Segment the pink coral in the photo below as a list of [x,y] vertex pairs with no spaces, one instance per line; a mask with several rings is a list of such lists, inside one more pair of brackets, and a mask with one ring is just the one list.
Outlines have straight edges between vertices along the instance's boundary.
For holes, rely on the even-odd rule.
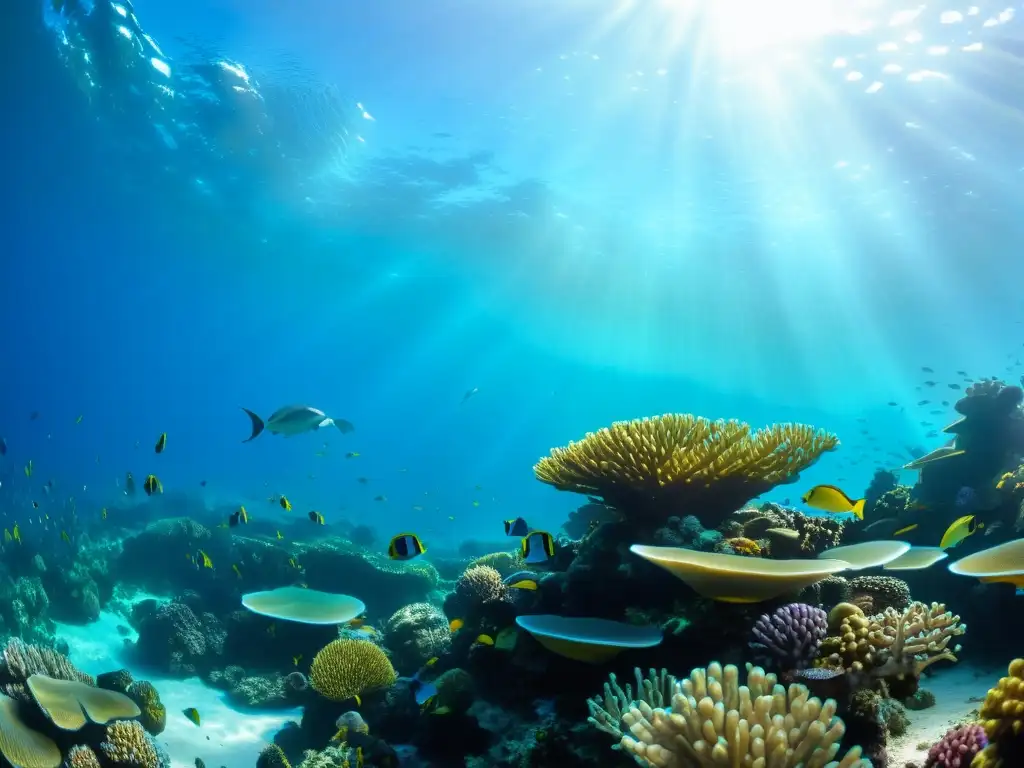
[[973,757],[987,745],[988,741],[984,730],[980,725],[972,724],[967,724],[951,730],[938,742],[930,748],[925,766],[929,768],[967,768],[971,764]]

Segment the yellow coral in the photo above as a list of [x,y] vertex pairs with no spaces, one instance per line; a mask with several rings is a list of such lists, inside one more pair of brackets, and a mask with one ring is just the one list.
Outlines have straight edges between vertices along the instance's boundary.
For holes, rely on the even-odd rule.
[[136,720],[118,720],[106,728],[106,739],[100,746],[110,764],[129,766],[133,768],[159,768],[160,760],[144,729]]
[[713,497],[721,508],[719,518],[780,483],[793,480],[798,472],[816,461],[823,452],[834,449],[839,441],[834,435],[800,424],[779,424],[753,433],[747,424],[736,421],[713,421],[688,414],[668,414],[657,417],[617,423],[553,451],[534,466],[536,478],[557,488],[600,497],[608,503],[633,515],[649,511],[663,516],[674,503],[673,515],[679,513],[678,506],[683,503],[703,515],[701,504]]
[[980,723],[984,728],[990,744],[974,758],[970,768],[1002,768],[1005,762],[999,752],[1007,750],[1008,743],[1019,739],[1024,731],[1024,659],[1017,658],[1010,663],[1007,676],[1000,679],[996,686],[990,689],[980,710]]
[[[845,730],[842,721],[836,717],[836,701],[812,698],[804,685],[794,684],[786,688],[777,684],[776,677],[748,664],[747,684],[740,687],[738,667],[715,664],[693,670],[689,677],[672,685],[671,709],[652,707],[644,698],[631,702],[622,714],[621,749],[633,756],[640,765],[649,768],[710,768],[727,765],[769,765],[781,768],[823,768],[827,764],[836,768],[868,768],[870,763],[860,757],[861,749],[855,746],[839,763],[832,763]],[[613,718],[606,718],[601,730],[616,734]]]
[[257,768],[292,768],[283,751],[277,744],[270,744],[262,750],[257,760]]
[[396,672],[383,650],[371,641],[339,639],[327,645],[314,657],[310,670],[310,681],[313,688],[323,696],[334,701],[343,701],[372,690],[392,685],[396,679]]

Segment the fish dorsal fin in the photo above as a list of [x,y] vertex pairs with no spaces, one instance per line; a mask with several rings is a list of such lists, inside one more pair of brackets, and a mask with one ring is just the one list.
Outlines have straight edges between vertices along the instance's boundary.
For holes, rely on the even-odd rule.
[[958,427],[966,421],[966,417],[962,416],[960,418],[943,428],[941,431],[948,434],[956,434]]

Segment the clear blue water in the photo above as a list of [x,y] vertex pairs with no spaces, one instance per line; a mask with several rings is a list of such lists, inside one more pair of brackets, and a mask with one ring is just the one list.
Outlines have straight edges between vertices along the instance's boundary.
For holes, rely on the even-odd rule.
[[[138,22],[160,47],[171,75],[157,72],[142,55],[82,64],[89,46],[62,43],[67,21],[29,0],[13,0],[4,9],[0,132],[3,368],[0,431],[10,448],[0,464],[8,505],[17,507],[45,477],[76,490],[80,513],[116,504],[125,470],[216,504],[246,502],[257,516],[283,514],[263,499],[284,492],[298,509],[374,525],[384,535],[410,528],[439,545],[498,534],[501,519],[525,513],[536,525],[557,526],[580,499],[535,482],[530,467],[551,448],[614,421],[677,410],[765,425],[794,419],[837,431],[844,445],[775,498],[796,497],[813,482],[838,482],[860,494],[876,466],[897,467],[915,445],[931,449],[952,410],[918,400],[956,400],[954,371],[1019,379],[1021,346],[1020,173],[1019,8],[924,4],[916,17],[896,2],[848,4],[846,17],[805,24],[806,3],[782,3],[783,22],[740,2],[710,8],[694,2],[378,2],[371,4],[138,0]],[[356,433],[242,441],[250,427],[240,405],[265,415],[290,402],[306,402],[356,424]],[[220,102],[195,78],[224,58],[245,69],[263,97]],[[934,367],[938,398],[919,393],[923,366]],[[170,448],[155,458],[151,443],[166,430]],[[857,20],[858,35],[835,31]]]

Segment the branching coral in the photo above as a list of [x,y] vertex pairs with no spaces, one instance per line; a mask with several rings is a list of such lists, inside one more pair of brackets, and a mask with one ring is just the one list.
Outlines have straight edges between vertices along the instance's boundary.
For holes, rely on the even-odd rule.
[[603,696],[596,696],[586,700],[590,715],[587,721],[593,726],[621,741],[626,726],[622,723],[623,714],[638,701],[642,701],[652,708],[662,708],[670,704],[676,682],[676,678],[663,669],[659,672],[651,668],[645,678],[642,674],[640,668],[635,668],[636,688],[636,699],[631,685],[627,683],[624,689],[618,684],[616,674],[610,673],[608,682],[604,684]]
[[[839,762],[830,762],[838,751],[844,728],[842,721],[835,716],[836,702],[811,698],[805,686],[794,684],[787,689],[777,683],[776,678],[757,667],[748,668],[747,685],[739,686],[739,669],[714,663],[707,668],[694,669],[689,678],[672,685],[671,709],[653,707],[644,700],[633,701],[623,708],[621,717],[625,732],[617,733],[613,727],[600,728],[620,738],[620,748],[633,756],[640,765],[655,768],[713,767],[723,765],[768,765],[780,768],[868,768],[868,763],[860,757],[860,748],[854,748]],[[605,724],[614,722],[614,714],[608,713]]]
[[1019,658],[1010,662],[1007,676],[1001,678],[995,686],[989,690],[980,711],[980,724],[984,729],[990,744],[979,753],[971,764],[972,768],[1001,768],[1020,765],[1019,759],[1024,758],[1024,659]]
[[371,690],[392,685],[396,679],[395,670],[384,652],[375,644],[369,641],[339,639],[327,645],[314,657],[310,670],[310,682],[313,688],[324,697],[334,701],[343,701]]
[[830,615],[830,630],[837,632],[823,643],[824,658],[820,660],[823,665],[844,668],[853,676],[855,685],[863,685],[865,675],[875,678],[919,677],[925,668],[940,660],[957,661],[955,653],[960,647],[948,648],[951,642],[966,631],[966,626],[960,622],[960,617],[946,611],[943,604],[933,603],[929,606],[915,601],[902,614],[890,608],[884,612],[869,618],[855,605],[845,603],[835,607]]
[[770,662],[785,671],[808,667],[818,654],[822,641],[827,635],[827,614],[819,608],[801,603],[792,603],[779,608],[772,614],[762,614],[752,628],[753,638],[750,645],[760,661]]
[[551,452],[534,466],[536,478],[557,488],[598,497],[632,518],[661,520],[671,515],[693,511],[707,527],[713,527],[745,502],[779,484],[794,481],[801,470],[814,463],[822,453],[839,445],[836,436],[800,424],[780,424],[753,433],[747,424],[736,421],[713,421],[687,414],[668,414],[657,417],[616,423]]

